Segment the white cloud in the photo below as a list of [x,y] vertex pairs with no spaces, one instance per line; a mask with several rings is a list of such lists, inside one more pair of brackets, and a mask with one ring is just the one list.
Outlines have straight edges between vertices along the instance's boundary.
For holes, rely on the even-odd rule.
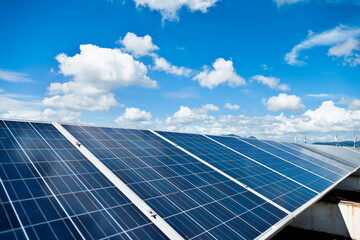
[[157,87],[156,81],[151,80],[147,75],[147,67],[142,63],[135,60],[132,56],[117,49],[102,48],[94,45],[89,44],[87,45],[80,45],[80,53],[70,57],[63,53],[58,55],[56,59],[59,63],[59,72],[66,76],[71,76],[74,80],[63,83],[52,83],[48,89],[49,94],[54,96],[45,98],[42,103],[46,106],[53,107],[59,109],[74,111],[107,111],[110,107],[119,105],[114,96],[112,91],[120,87],[124,87],[134,85],[138,85],[144,87],[153,88]]
[[60,95],[56,95],[52,97],[48,97],[44,98],[42,103],[46,106],[50,106],[59,109],[65,109],[71,111],[108,111],[111,107],[118,106],[122,106],[115,100],[113,92],[112,93],[104,94],[90,96],[82,95],[70,94]]
[[298,59],[301,51],[312,48],[318,46],[330,46],[329,54],[332,55],[339,54],[343,54],[347,52],[345,50],[349,51],[349,48],[354,45],[354,40],[348,40],[350,39],[354,39],[360,36],[360,27],[349,27],[342,25],[338,26],[333,29],[316,34],[309,34],[308,38],[295,46],[293,48],[290,52],[286,54],[285,59],[288,64],[293,65],[301,65],[306,63]]
[[279,8],[280,6],[288,4],[293,4],[306,1],[308,0],[274,0]]
[[207,104],[203,106],[202,105],[202,109],[206,111],[216,111],[214,112],[219,111],[219,107],[216,106],[212,104]]
[[184,7],[188,8],[191,11],[200,11],[204,13],[211,7],[215,5],[219,0],[134,0],[137,7],[141,6],[142,7],[148,7],[152,10],[159,11],[162,15],[162,20],[168,20],[173,21],[179,19],[177,14],[180,9]]
[[225,108],[226,108],[230,110],[239,110],[240,108],[240,106],[236,104],[227,103],[225,104]]
[[56,59],[59,63],[60,73],[66,76],[73,76],[76,83],[77,82],[84,82],[96,85],[96,88],[100,91],[107,91],[112,88],[135,85],[152,88],[157,87],[156,81],[151,80],[147,75],[147,68],[143,63],[135,60],[131,55],[124,53],[119,49],[102,48],[91,44],[80,45],[80,53],[70,57],[63,53],[58,55]]
[[297,96],[293,95],[288,95],[284,93],[280,93],[278,96],[274,96],[269,98],[268,100],[264,100],[264,105],[267,106],[267,109],[273,111],[284,111],[282,110],[289,111],[300,111],[304,109],[304,106],[301,101],[301,98]]
[[19,72],[12,71],[8,70],[0,69],[0,80],[1,80],[9,82],[15,82],[13,83],[20,82],[35,82],[33,79],[29,78],[28,74]]
[[154,70],[163,71],[169,74],[173,74],[181,76],[189,76],[192,70],[184,67],[179,67],[172,65],[165,59],[161,57],[154,57],[154,66],[151,68]]
[[329,49],[328,51],[328,55],[330,56],[343,57],[351,56],[355,53],[352,52],[355,50],[359,50],[359,40],[352,37],[350,37],[344,42],[337,44]]
[[118,117],[115,121],[118,124],[126,126],[137,126],[140,124],[144,125],[149,124],[152,117],[151,113],[144,110],[141,110],[137,108],[126,108],[124,114]]
[[198,81],[202,87],[207,87],[211,90],[221,84],[227,84],[232,87],[235,87],[246,84],[245,80],[241,76],[237,75],[235,70],[233,66],[233,62],[230,60],[226,61],[226,60],[222,58],[218,58],[212,65],[212,69],[205,65],[203,71],[196,75],[193,79]]
[[354,99],[356,100],[352,100],[349,104],[349,109],[352,110],[360,110],[360,100],[358,99]]
[[37,100],[37,97],[20,95],[21,94],[14,94],[0,93],[0,102],[3,104],[0,104],[0,118],[17,119],[34,120],[51,121],[74,122],[79,122],[80,113],[63,110],[56,111],[51,109],[43,109],[41,102]]
[[153,52],[159,49],[155,44],[153,44],[151,36],[147,35],[143,37],[139,37],[135,34],[130,32],[128,32],[123,39],[118,40],[119,43],[124,45],[126,51],[133,54],[136,57],[144,56],[149,55],[153,55]]
[[175,112],[173,116],[172,117],[168,117],[165,122],[167,124],[186,124],[193,123],[197,121],[203,121],[208,119],[212,119],[214,117],[209,116],[208,113],[210,111],[217,111],[220,109],[216,106],[211,104],[207,104],[199,108],[194,108],[192,109],[186,106],[181,106],[179,110],[180,111]]
[[334,96],[330,94],[308,94],[305,96],[309,97],[318,98],[333,98]]
[[291,90],[290,89],[290,86],[286,84],[280,84],[280,79],[275,77],[267,77],[260,75],[256,75],[250,78],[251,83],[252,82],[255,81],[259,83],[261,83],[268,86],[269,87],[276,90],[287,91]]
[[182,76],[189,76],[191,70],[187,68],[183,67],[178,67],[170,64],[167,60],[162,57],[158,57],[160,56],[153,52],[160,49],[152,42],[151,36],[147,35],[143,37],[138,37],[135,33],[128,32],[124,38],[117,41],[125,46],[124,50],[129,53],[136,57],[147,56],[151,56],[153,59],[154,65],[152,68],[153,70],[162,71],[167,72],[165,73],[172,74]]
[[261,64],[262,70],[272,70],[273,68],[274,67],[270,67],[266,64]]
[[162,130],[196,133],[202,133],[222,135],[223,134],[235,134],[241,136],[254,136],[265,139],[273,139],[293,142],[296,135],[298,138],[306,136],[309,141],[327,140],[330,135],[332,140],[335,132],[352,135],[354,131],[360,129],[360,110],[354,111],[338,107],[331,101],[325,101],[317,108],[313,110],[309,110],[301,114],[287,117],[282,113],[279,115],[270,115],[254,117],[243,115],[225,115],[213,116],[208,112],[199,112],[200,107],[192,109],[188,107],[184,106],[170,118],[165,121],[158,120],[152,123],[151,128]]

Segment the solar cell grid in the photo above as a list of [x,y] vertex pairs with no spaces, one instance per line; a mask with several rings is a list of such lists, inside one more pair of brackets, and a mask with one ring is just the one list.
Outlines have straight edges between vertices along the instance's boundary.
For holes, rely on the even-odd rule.
[[335,154],[330,151],[322,151],[316,147],[316,145],[297,144],[291,143],[283,143],[286,145],[299,151],[303,151],[322,156],[332,160],[339,163],[339,164],[347,166],[347,168],[351,170],[358,166],[358,163],[354,162],[352,158],[348,159],[344,158],[346,156],[339,156],[333,155]]
[[165,132],[158,132],[158,133],[189,151],[222,171],[250,187],[264,196],[290,211],[294,211],[302,205],[314,197],[316,193],[286,178],[235,152],[230,150],[223,146],[201,135],[195,134],[189,134]]
[[[15,140],[2,121],[0,121],[0,150],[1,154],[0,171],[0,177],[6,190],[9,195],[9,199],[13,204],[25,229],[26,232],[30,239],[44,238],[53,239],[58,239],[65,236],[69,239],[81,239],[81,236],[48,188],[43,180]],[[46,211],[41,210],[46,208]]]
[[308,171],[312,174],[322,178],[329,181],[333,183],[341,178],[341,175],[326,168],[327,166],[330,167],[332,166],[317,160],[321,165],[317,165],[313,162],[308,161],[297,156],[295,156],[279,148],[274,146],[267,142],[255,139],[249,139],[239,138],[240,140],[253,145],[267,152],[276,156],[289,163],[301,168],[306,171]]
[[[124,239],[138,239],[142,238],[153,239],[166,238],[166,236],[148,219],[94,166],[60,133],[50,124],[15,122],[6,122],[11,131],[32,161],[34,165],[59,201],[80,231],[84,238],[89,239],[96,239],[113,237]],[[47,213],[52,212],[47,205],[39,206],[38,210]],[[33,193],[35,190],[29,188],[21,194]],[[42,221],[51,221],[48,218]],[[29,198],[34,196],[23,196]],[[17,189],[18,185],[13,188]]]
[[[260,163],[265,165],[278,172],[318,192],[321,192],[331,186],[333,182],[297,166],[291,163],[261,149],[264,143],[260,142],[254,142],[259,140],[247,139],[249,142],[245,142],[239,139],[235,138],[228,137],[210,136],[215,140],[255,160]],[[250,144],[250,141],[253,143],[259,144],[259,146]]]
[[213,238],[220,234],[218,229],[225,229],[228,234],[238,239],[248,239],[258,236],[286,215],[285,213],[200,162],[155,135],[149,131],[112,128],[105,128],[85,126],[62,125],[122,180],[152,208],[185,238],[204,238],[209,237]]
[[314,144],[310,146],[311,148],[319,150],[322,152],[327,152],[325,153],[330,154],[338,158],[341,158],[352,164],[357,166],[360,164],[360,160],[358,152],[351,150],[345,147],[340,147],[325,145],[316,145]]
[[282,150],[299,157],[318,166],[322,167],[336,173],[341,176],[348,173],[351,168],[347,167],[347,166],[328,158],[323,157],[319,155],[310,154],[309,152],[303,151],[299,151],[284,144],[279,142],[266,140],[260,140],[266,143],[281,149]]

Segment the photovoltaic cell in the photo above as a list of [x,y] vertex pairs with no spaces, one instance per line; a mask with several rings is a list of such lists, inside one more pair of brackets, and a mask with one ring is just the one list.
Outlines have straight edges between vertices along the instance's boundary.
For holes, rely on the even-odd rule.
[[[7,137],[4,148],[8,156],[6,161],[1,160],[4,174],[4,183],[8,190],[10,196],[30,238],[63,239],[79,238],[94,239],[114,238],[121,239],[166,239],[165,235],[144,215],[88,160],[51,124],[4,121],[1,126]],[[7,126],[26,154],[24,154],[9,133]],[[12,169],[7,166],[7,162],[11,164]]]
[[287,214],[207,166],[189,155],[163,140],[149,131],[72,125],[63,125],[78,141],[88,149],[152,208],[179,233],[186,239],[211,239],[215,238],[248,239],[255,238],[285,217]]
[[158,132],[158,133],[187,150],[193,154],[234,178],[250,187],[259,193],[283,207],[291,212],[294,211],[317,195],[316,193],[261,165],[203,136],[196,134],[189,134],[165,132]]

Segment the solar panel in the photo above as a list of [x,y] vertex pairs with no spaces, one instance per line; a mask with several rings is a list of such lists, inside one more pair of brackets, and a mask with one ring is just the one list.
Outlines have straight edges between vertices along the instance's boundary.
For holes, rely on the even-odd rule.
[[[279,147],[279,145],[273,146],[277,143],[267,141],[267,142],[255,139],[243,139],[243,138],[239,140],[249,143],[275,156],[277,156],[283,160],[289,163],[299,167],[309,172],[330,182],[335,182],[340,179],[344,175],[348,173],[348,172],[329,164],[323,162],[317,159],[313,158],[311,160],[307,160],[305,155],[301,157],[298,155],[294,155],[286,151]],[[319,191],[323,190],[320,187]]]
[[338,158],[341,158],[356,166],[360,164],[360,160],[358,152],[356,152],[345,147],[340,147],[324,145],[309,145],[310,148],[316,149],[321,151],[332,155]]
[[321,150],[310,146],[313,146],[309,144],[303,144],[285,143],[281,143],[283,144],[299,151],[305,152],[310,154],[314,154],[314,155],[327,158],[333,160],[333,161],[338,163],[341,166],[347,166],[344,168],[348,169],[352,169],[357,166],[357,163],[352,161],[352,159],[345,159],[342,157],[338,157],[325,151],[321,151]]
[[158,132],[163,136],[184,148],[227,174],[245,184],[259,193],[288,210],[292,212],[317,195],[317,193],[264,166],[254,161],[245,156],[239,154],[211,140],[204,136],[196,134],[188,134],[164,132]]
[[341,175],[343,175],[347,173],[354,167],[350,167],[340,161],[334,161],[334,160],[306,150],[302,148],[293,148],[286,143],[266,140],[260,140],[278,148],[279,148],[285,151],[317,165],[325,168],[337,173]]
[[262,239],[270,237],[342,179],[360,167],[360,153],[356,150],[345,148],[306,146],[262,140],[142,130],[63,124],[0,120],[0,239],[169,239]]
[[222,137],[213,137],[214,139],[223,143],[226,142],[226,145],[237,151],[238,151],[251,158],[267,166],[276,171],[281,173],[303,185],[317,192],[321,192],[327,188],[332,185],[333,182],[296,165],[293,164],[294,160],[292,157],[292,162],[288,159],[284,160],[284,159],[263,150],[262,148],[265,144],[255,139],[247,139],[246,142],[236,138]]
[[3,170],[0,174],[6,188],[24,226],[27,233],[31,239],[41,238],[45,239],[78,239],[82,238],[91,239],[111,238],[128,239],[138,239],[146,237],[148,239],[166,239],[165,235],[146,217],[94,166],[59,132],[51,124],[5,121],[1,123],[3,153],[9,155],[2,157],[1,166]]
[[252,239],[259,236],[281,221],[287,214],[219,173],[150,132],[146,130],[139,130],[69,125],[62,125],[68,131],[111,170],[177,231],[185,238],[190,239],[210,238],[233,239]]

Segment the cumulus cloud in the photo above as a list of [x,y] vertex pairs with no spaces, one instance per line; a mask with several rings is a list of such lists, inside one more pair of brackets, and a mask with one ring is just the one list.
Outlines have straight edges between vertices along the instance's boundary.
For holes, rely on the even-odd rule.
[[133,33],[128,32],[124,38],[117,42],[125,46],[123,50],[133,55],[134,57],[151,56],[153,60],[154,65],[152,67],[153,70],[162,71],[167,72],[165,73],[181,76],[189,76],[191,70],[187,68],[183,67],[178,67],[171,64],[165,59],[163,57],[159,57],[154,51],[159,50],[159,47],[154,44],[152,40],[151,36],[147,35],[143,37],[140,37]]
[[0,80],[17,83],[18,82],[36,82],[27,75],[29,74],[18,72],[2,69],[0,69]]
[[283,5],[289,4],[293,4],[306,1],[308,0],[274,0],[278,7],[279,7]]
[[233,62],[230,60],[226,60],[222,58],[218,58],[212,65],[212,69],[208,66],[204,66],[203,71],[196,75],[193,79],[199,82],[202,87],[206,87],[212,89],[216,87],[221,84],[226,84],[231,87],[235,87],[245,85],[247,81],[237,74],[233,66]]
[[173,21],[178,19],[178,11],[182,8],[187,8],[192,12],[196,11],[200,11],[204,13],[207,12],[210,7],[214,6],[220,0],[163,0],[134,0],[137,7],[147,7],[151,9],[151,10],[155,10],[160,12],[162,16],[162,20],[168,20]]
[[227,103],[225,104],[225,108],[226,108],[230,110],[239,110],[240,108],[240,106],[236,104]]
[[80,53],[70,57],[63,53],[55,57],[59,64],[59,72],[65,76],[70,76],[74,80],[63,83],[53,83],[49,86],[48,91],[51,96],[44,99],[42,103],[46,106],[60,109],[74,111],[106,111],[111,107],[119,105],[114,96],[112,91],[120,87],[124,87],[134,85],[150,88],[158,87],[156,81],[150,79],[147,75],[148,69],[143,63],[136,60],[130,55],[118,49],[103,48],[90,44],[86,45],[80,45]]
[[252,82],[255,81],[259,83],[261,83],[268,86],[269,87],[276,90],[287,91],[288,91],[290,90],[290,86],[286,84],[280,84],[280,79],[275,77],[266,77],[262,75],[256,75],[250,78],[251,83]]
[[[306,63],[298,59],[301,51],[315,47],[320,46],[326,46],[330,47],[327,55],[340,57],[343,56],[347,57],[347,61],[353,65],[357,65],[360,61],[359,57],[357,53],[353,53],[354,50],[358,49],[358,41],[357,39],[360,35],[360,27],[350,27],[341,25],[329,30],[316,34],[309,34],[308,38],[295,46],[294,46],[290,52],[286,54],[285,59],[288,64],[293,65],[301,65]],[[348,57],[353,57],[353,59]]]
[[124,114],[123,114],[116,119],[115,122],[118,124],[126,126],[136,126],[140,124],[144,125],[149,124],[152,117],[151,113],[144,110],[141,110],[137,108],[126,108]]
[[267,109],[271,111],[301,111],[304,109],[304,105],[303,105],[300,97],[293,95],[288,95],[284,93],[281,93],[277,96],[275,96],[271,97],[263,102]]
[[214,118],[208,115],[209,110],[210,111],[218,111],[219,109],[218,107],[212,104],[207,104],[199,108],[194,108],[192,109],[186,106],[181,106],[179,110],[180,111],[175,112],[173,116],[172,117],[168,117],[165,122],[167,124],[184,124],[193,123],[196,121],[202,121]]
[[189,76],[192,70],[184,67],[179,67],[172,65],[165,59],[161,57],[154,57],[154,66],[151,68],[154,70],[163,71],[169,74],[172,74],[180,76]]
[[123,45],[124,45],[126,51],[132,54],[136,57],[144,56],[149,55],[153,55],[153,52],[159,49],[155,44],[153,44],[151,36],[147,35],[143,36],[145,37],[140,37],[133,33],[129,32],[128,32],[122,40],[121,38],[118,42]]

